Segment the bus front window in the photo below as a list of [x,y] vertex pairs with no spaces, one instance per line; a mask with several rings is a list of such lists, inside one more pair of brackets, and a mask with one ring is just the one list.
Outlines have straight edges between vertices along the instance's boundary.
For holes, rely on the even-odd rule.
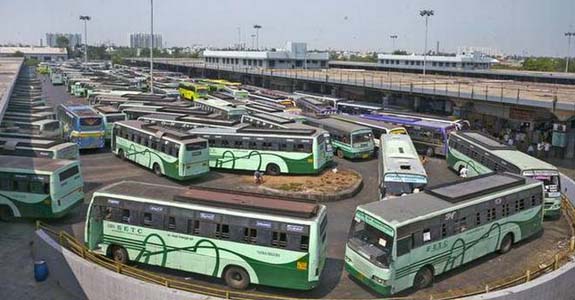
[[385,196],[401,196],[405,194],[409,194],[414,192],[413,191],[416,189],[422,190],[425,185],[424,183],[401,182],[395,182],[391,181],[390,183],[389,181],[384,183],[385,192]]
[[559,176],[557,175],[537,175],[533,176],[528,176],[539,181],[543,182],[544,188],[546,192],[551,193],[556,193],[560,191]]
[[82,130],[94,130],[94,128],[101,126],[102,122],[102,119],[100,118],[81,118],[80,121],[80,126]]
[[393,238],[377,229],[366,222],[354,219],[351,226],[348,244],[353,250],[379,267],[388,267],[390,263],[393,243]]

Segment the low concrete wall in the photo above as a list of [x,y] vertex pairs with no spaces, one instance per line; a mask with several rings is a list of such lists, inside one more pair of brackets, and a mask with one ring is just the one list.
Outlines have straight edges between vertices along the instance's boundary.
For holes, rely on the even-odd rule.
[[199,295],[169,288],[145,282],[113,272],[83,259],[66,249],[62,247],[42,230],[38,230],[35,235],[34,248],[36,259],[42,259],[46,261],[50,274],[48,280],[56,281],[62,287],[79,299],[95,299],[118,300],[134,299],[143,300],[220,300],[220,298]]

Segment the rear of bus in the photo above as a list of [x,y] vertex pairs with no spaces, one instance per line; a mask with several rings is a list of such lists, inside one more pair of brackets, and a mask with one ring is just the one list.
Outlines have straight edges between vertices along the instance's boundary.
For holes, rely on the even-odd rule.
[[351,132],[351,158],[359,158],[366,159],[372,157],[374,153],[375,146],[374,141],[373,134],[371,129],[361,129],[363,130],[358,130]]
[[333,160],[333,149],[330,141],[330,137],[329,133],[325,132],[319,132],[314,139],[313,152],[313,158],[312,156],[314,167],[314,173],[320,172],[325,166]]
[[111,134],[113,126],[114,123],[120,121],[126,121],[127,119],[127,115],[123,113],[113,113],[109,114],[101,114],[102,117],[104,121],[105,133],[105,140],[108,141],[111,139]]
[[[301,259],[296,262],[296,267],[297,271],[302,271],[307,270],[307,282],[298,284],[298,286],[293,288],[308,290],[315,288],[319,285],[322,273],[326,265],[327,255],[327,224],[328,226],[327,210],[325,206],[320,205],[320,208],[316,216],[310,225],[310,229],[308,247],[307,251],[308,255],[307,263]],[[291,225],[293,229],[300,227],[296,225]],[[296,230],[292,230],[293,232],[297,232]]]
[[70,161],[66,160],[58,162],[64,165],[52,173],[50,180],[50,195],[51,201],[52,217],[58,218],[66,214],[74,207],[82,202],[84,198],[83,186],[84,184],[78,161]]
[[544,217],[550,217],[555,218],[560,217],[561,213],[561,188],[560,177],[559,173],[557,169],[534,169],[532,170],[526,170],[522,172],[522,175],[543,182],[544,192]]
[[71,133],[71,141],[77,144],[80,149],[86,149],[103,148],[105,143],[104,134],[104,124],[103,120],[101,116],[93,115],[95,116],[81,117],[76,117],[76,124],[75,129]]
[[345,253],[345,270],[352,276],[381,295],[386,296],[393,293],[392,282],[392,271],[391,266],[395,232],[392,226],[389,225],[365,211],[360,207],[357,208],[349,233]]
[[39,135],[40,135],[47,138],[60,138],[61,136],[60,126],[60,122],[57,120],[48,119],[50,120],[42,120],[34,122],[34,125],[38,125],[40,130]]
[[75,160],[79,158],[79,148],[77,144],[68,142],[65,142],[55,146],[55,157],[56,159],[60,159]]
[[194,139],[192,140],[184,141],[184,143],[180,144],[179,157],[179,175],[184,180],[193,178],[207,174],[209,171],[209,153],[208,142],[203,139]]

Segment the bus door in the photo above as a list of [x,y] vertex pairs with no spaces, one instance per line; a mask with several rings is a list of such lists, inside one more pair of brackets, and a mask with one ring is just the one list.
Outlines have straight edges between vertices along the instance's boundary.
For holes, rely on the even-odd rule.
[[103,220],[106,219],[106,220],[111,219],[112,215],[112,210],[113,209],[98,205],[94,205],[90,207],[87,230],[86,230],[85,234],[87,238],[87,245],[89,249],[96,249],[101,242],[103,238]]

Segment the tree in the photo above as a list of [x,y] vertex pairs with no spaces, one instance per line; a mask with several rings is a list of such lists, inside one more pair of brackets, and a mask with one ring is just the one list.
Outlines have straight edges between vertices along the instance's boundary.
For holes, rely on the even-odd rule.
[[403,50],[396,50],[391,54],[396,55],[408,55],[407,51]]
[[23,52],[19,51],[17,51],[15,52],[9,56],[16,57],[23,57],[25,56]]
[[69,44],[69,41],[67,37],[60,35],[56,38],[56,44],[58,48],[68,48]]

